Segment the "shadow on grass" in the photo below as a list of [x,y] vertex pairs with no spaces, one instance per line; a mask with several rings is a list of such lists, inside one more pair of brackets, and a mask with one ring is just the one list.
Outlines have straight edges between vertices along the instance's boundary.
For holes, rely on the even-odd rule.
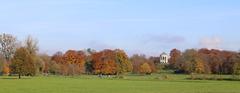
[[23,77],[19,79],[18,77],[0,77],[0,79],[4,79],[13,80],[17,80],[20,79],[18,80],[23,79],[32,79],[29,77]]
[[199,81],[203,80],[216,81],[240,81],[240,79],[226,78],[203,78],[205,79],[201,78],[196,78],[194,79],[190,78],[186,78],[186,80],[195,80]]

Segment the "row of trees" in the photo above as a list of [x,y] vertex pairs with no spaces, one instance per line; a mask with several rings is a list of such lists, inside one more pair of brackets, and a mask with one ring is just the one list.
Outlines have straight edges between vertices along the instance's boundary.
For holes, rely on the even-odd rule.
[[157,70],[156,69],[153,61],[150,60],[143,55],[135,55],[130,58],[128,56],[123,50],[117,49],[114,50],[106,49],[98,52],[94,50],[90,49],[78,51],[74,50],[69,50],[64,53],[60,52],[55,53],[52,57],[46,54],[39,54],[38,51],[39,50],[38,45],[38,41],[30,36],[28,36],[24,42],[18,41],[16,37],[10,34],[1,34],[0,37],[0,70],[1,74],[8,75],[13,75],[18,74],[19,78],[22,76],[32,76],[40,74],[44,74],[69,75],[92,74],[116,75],[122,75],[128,72],[140,73],[145,74],[149,74]]
[[140,74],[150,74],[158,71],[166,67],[172,69],[174,69],[176,73],[186,73],[215,74],[233,74],[240,75],[240,53],[235,52],[231,51],[222,51],[214,49],[211,50],[207,49],[198,49],[200,50],[192,49],[187,49],[186,51],[182,52],[176,49],[173,49],[170,54],[171,58],[169,60],[170,63],[166,66],[166,64],[160,64],[159,57],[152,57],[148,58],[144,55],[140,55],[136,54],[130,57],[122,50],[118,49],[113,50],[107,49],[101,51],[97,51],[90,49],[78,51],[74,50],[69,50],[64,53],[60,52],[55,53],[52,57],[46,54],[42,54],[38,53],[38,41],[30,36],[29,35],[23,43],[19,42],[16,37],[15,37],[10,34],[0,34],[0,70],[1,74],[10,75],[18,74],[19,78],[24,75],[28,76],[32,76],[40,74],[70,75],[91,74],[116,75],[122,75],[129,72]]
[[170,54],[171,57],[169,61],[170,63],[169,65],[171,69],[175,69],[177,73],[191,73],[210,74],[240,74],[239,72],[240,70],[240,54],[236,52],[230,51],[223,51],[214,49],[208,50],[210,49],[198,49],[200,50],[193,49],[189,49],[183,52],[183,53],[180,51],[176,49],[173,49]]
[[48,64],[49,68],[46,71],[51,73],[65,75],[86,74],[94,74],[115,75],[122,75],[128,72],[140,73],[144,74],[149,73],[151,73],[155,71],[155,66],[153,62],[148,60],[144,55],[140,56],[139,55],[135,55],[130,58],[127,55],[123,50],[117,49],[113,50],[107,49],[97,52],[93,50],[89,49],[86,51],[78,51],[70,50],[65,53],[58,52],[51,57],[51,61],[49,62],[53,64]]

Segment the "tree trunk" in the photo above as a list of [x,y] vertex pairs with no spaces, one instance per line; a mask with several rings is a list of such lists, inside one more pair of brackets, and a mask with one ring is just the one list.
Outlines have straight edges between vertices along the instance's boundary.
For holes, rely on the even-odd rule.
[[19,79],[21,79],[21,75],[19,73]]

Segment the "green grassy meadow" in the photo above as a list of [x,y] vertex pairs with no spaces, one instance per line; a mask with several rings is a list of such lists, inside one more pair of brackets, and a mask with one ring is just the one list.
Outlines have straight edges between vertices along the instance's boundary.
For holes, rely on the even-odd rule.
[[142,76],[136,75],[131,75],[127,76],[123,79],[107,78],[99,78],[96,76],[91,75],[87,76],[86,74],[81,76],[68,77],[60,76],[52,76],[44,77],[40,76],[34,77],[23,77],[23,79],[18,79],[14,77],[0,76],[0,93],[240,93],[240,81],[232,81],[200,80],[185,80],[189,75],[170,75],[171,78],[168,80],[163,80],[155,78],[157,77],[161,77],[161,75]]

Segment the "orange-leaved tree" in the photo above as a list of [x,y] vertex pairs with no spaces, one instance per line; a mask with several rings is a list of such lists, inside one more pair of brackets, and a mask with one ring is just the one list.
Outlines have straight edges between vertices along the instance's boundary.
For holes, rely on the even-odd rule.
[[85,62],[84,55],[80,54],[76,51],[72,50],[68,50],[63,56],[63,61],[65,65],[68,65],[68,71],[69,73],[67,74],[71,74],[71,75],[84,73],[84,66]]
[[179,68],[178,63],[180,61],[181,55],[181,51],[176,49],[172,49],[174,50],[171,50],[170,55],[171,56],[169,60],[169,62],[170,68],[174,69]]
[[117,65],[115,61],[116,57],[115,59],[115,55],[114,51],[106,49],[106,50],[101,51],[93,54],[92,56],[93,62],[94,74],[116,74],[117,72]]

